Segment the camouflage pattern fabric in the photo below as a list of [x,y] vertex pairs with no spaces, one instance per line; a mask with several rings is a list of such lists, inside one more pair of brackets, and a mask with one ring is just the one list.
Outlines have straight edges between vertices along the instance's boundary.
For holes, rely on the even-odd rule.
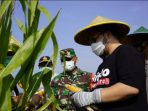
[[83,71],[79,69],[76,70],[78,71],[76,71],[72,74],[64,73],[66,74],[62,73],[60,74],[53,79],[51,83],[51,86],[53,89],[56,97],[59,101],[60,106],[63,110],[68,111],[77,111],[76,107],[75,106],[72,102],[71,97],[71,92],[64,87],[65,84],[69,84],[74,85],[78,87],[79,87],[85,91],[91,91],[89,90],[89,86],[90,80],[89,82],[90,76],[89,78],[90,73]]

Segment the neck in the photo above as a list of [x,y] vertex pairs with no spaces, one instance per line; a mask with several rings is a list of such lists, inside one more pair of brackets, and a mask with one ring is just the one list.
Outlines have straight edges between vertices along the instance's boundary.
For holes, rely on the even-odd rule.
[[121,45],[123,45],[121,43],[117,42],[115,43],[109,43],[106,47],[106,51],[108,55],[112,54],[116,48],[117,48]]
[[65,71],[69,74],[72,74],[77,71],[77,67],[74,68],[74,69],[70,71]]

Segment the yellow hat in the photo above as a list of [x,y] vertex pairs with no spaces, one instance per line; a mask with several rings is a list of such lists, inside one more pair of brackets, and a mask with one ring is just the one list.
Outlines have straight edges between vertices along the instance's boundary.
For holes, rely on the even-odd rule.
[[102,28],[104,30],[113,30],[117,32],[117,34],[121,35],[119,36],[124,36],[129,33],[130,28],[128,24],[123,22],[113,20],[99,16],[97,16],[91,23],[82,29],[78,32],[76,34],[74,37],[75,41],[76,42],[83,45],[90,45],[91,33],[93,31],[98,31],[100,30],[101,32]]
[[11,36],[9,41],[8,52],[15,52],[22,46],[20,42],[13,37]]

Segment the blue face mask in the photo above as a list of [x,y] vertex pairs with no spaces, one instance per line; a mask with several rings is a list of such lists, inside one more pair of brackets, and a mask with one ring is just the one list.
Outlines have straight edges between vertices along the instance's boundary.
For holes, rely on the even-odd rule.
[[4,62],[4,66],[6,67],[9,63],[13,56],[6,56]]

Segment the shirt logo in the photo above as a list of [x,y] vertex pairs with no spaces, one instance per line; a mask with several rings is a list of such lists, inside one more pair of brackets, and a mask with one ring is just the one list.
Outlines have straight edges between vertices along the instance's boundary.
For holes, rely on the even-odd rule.
[[109,76],[110,72],[110,71],[107,67],[106,69],[102,69],[102,71],[101,72],[97,72],[97,74],[96,75],[92,74],[90,76],[91,83],[90,84],[90,88],[91,90],[96,87],[98,86],[105,85],[109,85],[110,84],[110,80],[108,76]]

